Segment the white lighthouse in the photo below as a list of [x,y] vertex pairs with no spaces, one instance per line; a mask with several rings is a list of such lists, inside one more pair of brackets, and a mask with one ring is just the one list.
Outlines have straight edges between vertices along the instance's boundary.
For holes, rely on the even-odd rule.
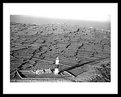
[[55,64],[58,65],[59,65],[59,58],[57,56]]
[[57,56],[55,63],[56,67],[54,71],[54,74],[57,75],[58,75],[59,71],[58,67],[59,65],[59,58]]

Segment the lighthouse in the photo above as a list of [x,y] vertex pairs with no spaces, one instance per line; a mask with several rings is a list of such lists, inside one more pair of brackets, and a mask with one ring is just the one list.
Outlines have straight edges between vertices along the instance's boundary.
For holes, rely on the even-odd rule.
[[54,74],[57,75],[58,75],[59,71],[58,67],[59,65],[59,58],[57,56],[55,63],[56,67],[54,71]]

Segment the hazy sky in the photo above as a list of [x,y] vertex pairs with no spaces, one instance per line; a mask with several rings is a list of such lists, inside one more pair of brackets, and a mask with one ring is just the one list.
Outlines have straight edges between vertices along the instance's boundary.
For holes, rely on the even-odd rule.
[[88,21],[84,20],[80,20],[68,19],[61,19],[51,18],[37,17],[31,16],[17,15],[11,15],[10,17],[10,21],[13,22],[24,23],[28,23],[40,25],[42,24],[57,23],[61,23],[72,24],[76,24],[81,26],[90,27],[94,27],[102,29],[110,30],[110,22],[108,21],[102,21],[104,22],[100,21],[92,21],[86,20]]
[[17,4],[10,7],[11,11],[12,9],[11,13],[13,13],[13,15],[27,15],[39,17],[55,18],[66,19],[83,20],[98,21],[102,22],[106,21],[110,21],[111,9],[112,4],[111,6],[111,4],[95,3],[85,3],[87,4],[83,3],[36,3],[34,4]]

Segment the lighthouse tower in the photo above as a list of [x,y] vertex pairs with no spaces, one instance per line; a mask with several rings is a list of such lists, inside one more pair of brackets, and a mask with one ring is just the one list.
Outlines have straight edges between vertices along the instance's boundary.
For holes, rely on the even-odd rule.
[[56,67],[54,71],[54,74],[57,75],[58,75],[59,71],[58,67],[59,65],[59,58],[57,56],[55,63]]

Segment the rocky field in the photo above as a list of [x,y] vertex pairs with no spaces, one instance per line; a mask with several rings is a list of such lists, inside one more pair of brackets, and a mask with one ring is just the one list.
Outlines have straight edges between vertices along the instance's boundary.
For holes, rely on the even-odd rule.
[[[10,73],[11,77],[9,78],[14,79],[16,75],[16,70],[46,69],[51,68],[51,69],[55,68],[55,67],[54,63],[57,56],[59,56],[60,62],[62,64],[64,64],[59,69],[63,71],[66,70],[71,73],[72,73],[76,76],[75,77],[71,77],[65,78],[72,81],[81,82],[110,82],[110,45],[111,47],[110,38],[110,31],[106,30],[102,30],[94,28],[92,28],[80,27],[79,25],[75,25],[57,24],[45,24],[41,25],[31,24],[26,24],[11,22],[10,25]],[[68,68],[68,67],[73,67],[69,69]]]

